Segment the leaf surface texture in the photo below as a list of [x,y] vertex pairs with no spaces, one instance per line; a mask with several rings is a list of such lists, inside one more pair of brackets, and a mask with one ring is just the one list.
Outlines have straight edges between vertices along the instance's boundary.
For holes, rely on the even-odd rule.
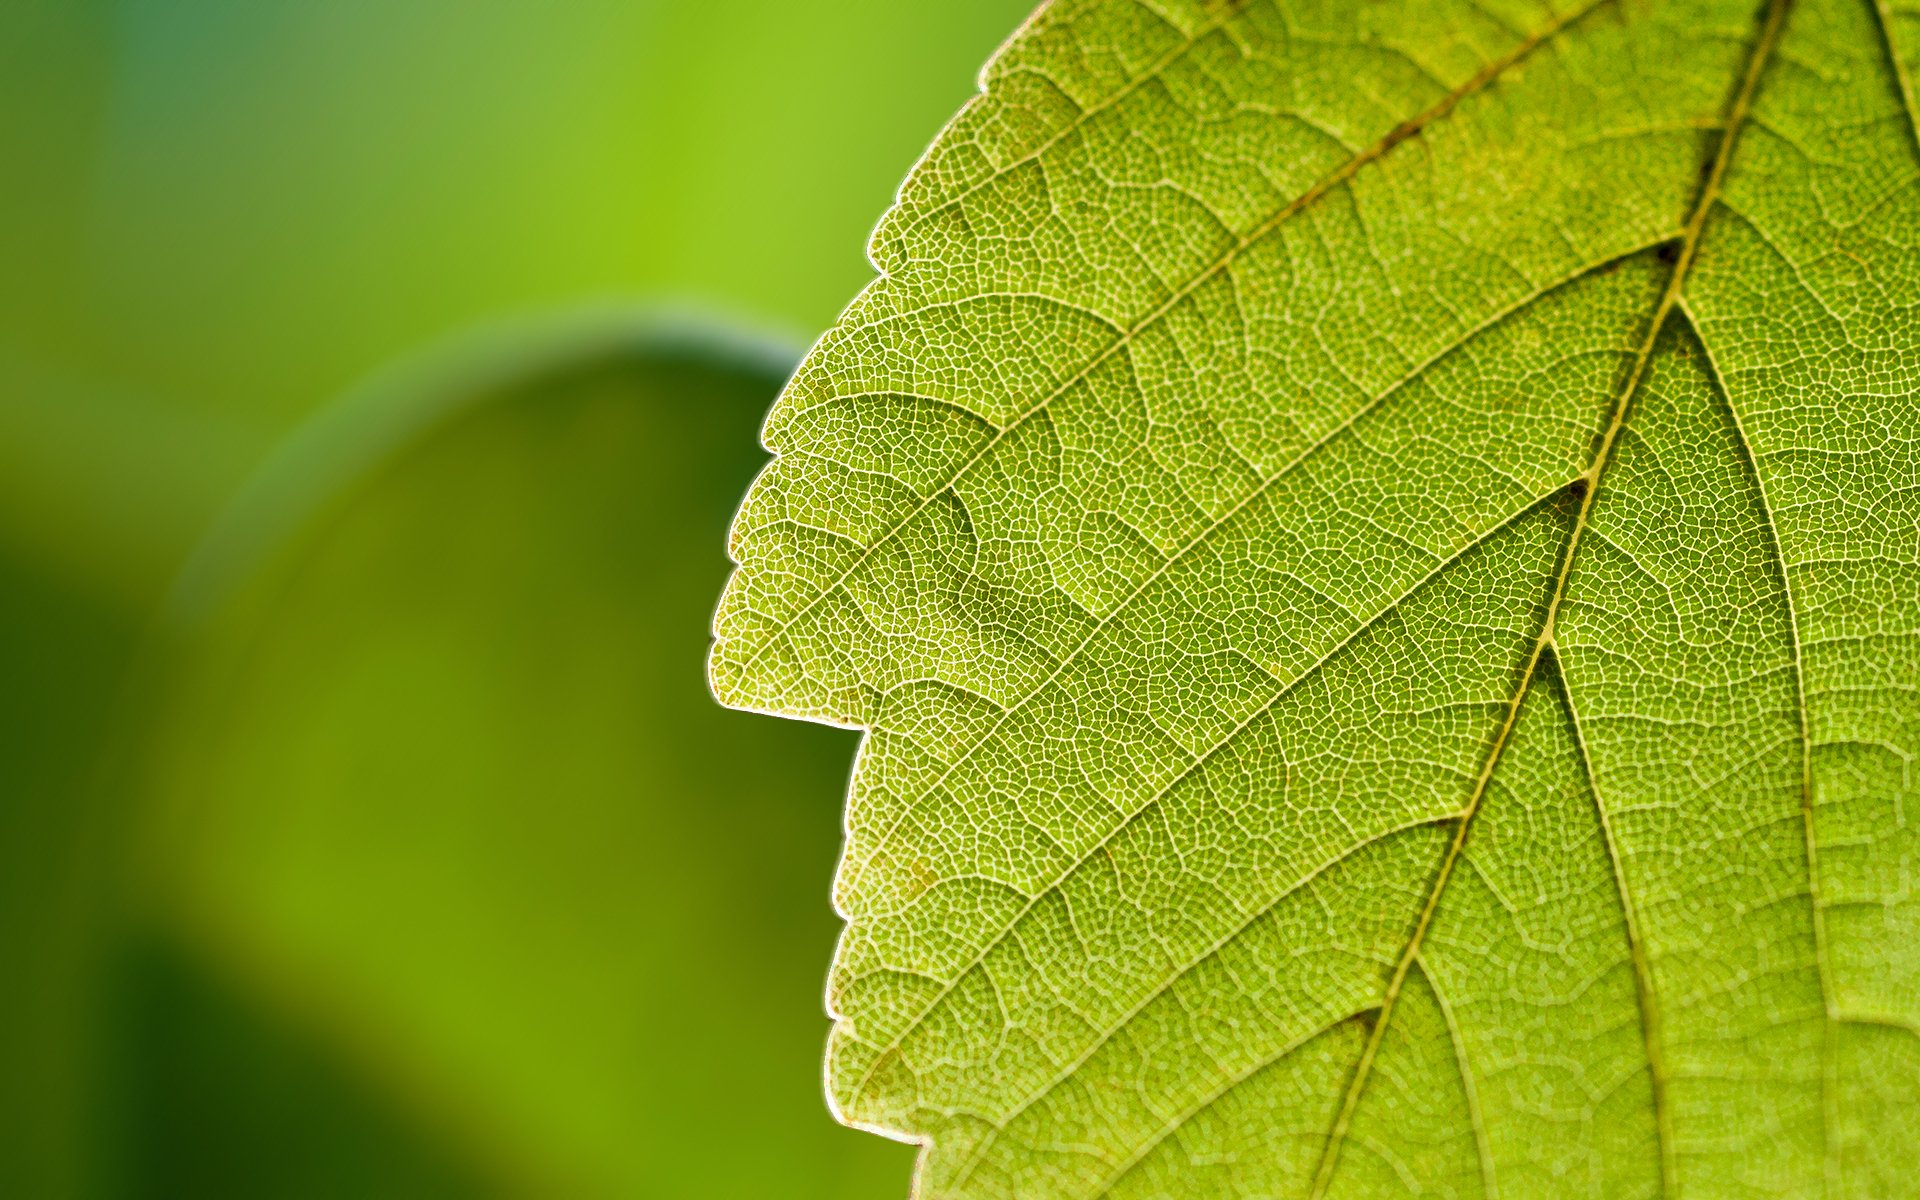
[[1920,911],[1912,770],[1920,739],[1920,148],[1914,103],[1920,11],[1902,0],[1329,3],[1062,1],[1043,8],[987,67],[982,94],[942,133],[872,238],[876,279],[800,367],[764,427],[770,463],[737,517],[709,672],[725,703],[863,727],[835,901],[847,922],[831,981],[830,1094],[845,1120],[922,1142],[926,1197],[1920,1195]]

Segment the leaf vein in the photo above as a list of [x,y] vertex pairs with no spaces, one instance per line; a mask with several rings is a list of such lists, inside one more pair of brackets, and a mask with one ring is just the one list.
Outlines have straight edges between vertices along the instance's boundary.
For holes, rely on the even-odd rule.
[[1718,368],[1712,350],[1684,305],[1681,310],[1701,345],[1707,373],[1716,396],[1724,406],[1741,451],[1742,464],[1752,480],[1779,579],[1792,660],[1800,767],[1800,801],[1814,957],[1826,1020],[1822,1043],[1822,1121],[1826,1192],[1834,1194],[1840,1168],[1831,1131],[1837,1120],[1837,1047],[1836,1010],[1820,882],[1819,849],[1812,776],[1812,746],[1803,651],[1788,564],[1766,487],[1731,391]]
[[[988,742],[1012,715],[1058,680],[1065,670],[1092,646],[1102,632],[1119,620],[1154,584],[1274,486],[1302,466],[1452,354],[1552,294],[1652,247],[1640,246],[1600,262],[1588,264],[1526,296],[1455,339],[1393,383],[1266,478],[1229,509],[1168,556],[1105,615],[1072,650],[1060,658],[1054,670],[1020,698],[1005,707],[993,723],[923,790],[920,799],[938,791],[971,756]],[[855,885],[893,833],[915,810],[909,805],[881,835],[874,849],[849,876],[848,887]],[[1363,619],[1348,640],[1364,631],[1433,577],[1424,576],[1409,592],[1390,601],[1378,611]],[[1435,571],[1442,570],[1507,522],[1500,522],[1439,563]],[[1540,502],[1538,496],[1522,507],[1522,513]],[[1271,678],[1275,678],[1267,664],[1256,664]],[[1325,662],[1325,657],[1307,669],[1309,673]],[[1344,604],[1335,604],[1343,613],[1349,611]],[[1317,588],[1309,588],[1316,596],[1324,594]]]
[[1388,986],[1381,1009],[1329,1135],[1309,1200],[1322,1200],[1338,1166],[1341,1149],[1367,1083],[1406,976],[1426,934],[1502,754],[1509,741],[1542,656],[1553,642],[1556,619],[1588,520],[1632,404],[1647,375],[1659,339],[1679,301],[1708,218],[1718,200],[1738,136],[1783,29],[1791,0],[1772,0],[1762,14],[1745,67],[1731,101],[1725,130],[1709,163],[1666,284],[1650,316],[1636,360],[1613,405],[1610,420],[1597,445],[1568,535],[1535,644],[1523,670],[1505,721],[1493,740],[1477,785]]
[[[1478,547],[1532,513],[1560,492],[1557,488],[1514,514],[1441,564],[1361,628],[1355,630],[1226,734],[1219,742],[1195,758],[1091,848],[1036,891],[1011,921],[983,945],[966,965],[955,972],[950,982],[898,1033],[879,1049],[884,1053],[895,1049],[943,1002],[956,986],[1017,928],[1020,920],[1078,869],[1108,848],[1113,840],[1163,800],[1176,787],[1232,742],[1258,719],[1362,637],[1367,630]],[[864,1089],[880,1059],[858,1085]],[[1444,814],[1432,820],[1454,819]]]
[[1556,670],[1560,696],[1597,819],[1622,911],[1622,919],[1632,965],[1643,1043],[1651,1085],[1662,1197],[1678,1195],[1677,1170],[1658,1005],[1643,935],[1639,931],[1637,914],[1606,805],[1602,799],[1579,716],[1563,674]]
[[861,554],[850,566],[777,628],[767,633],[738,669],[743,673],[796,622],[843,585],[878,549],[900,533],[937,497],[982,463],[1005,438],[1123,348],[1246,251],[1283,226],[1286,221],[1352,179],[1358,172],[1425,128],[1448,116],[1462,101],[1485,88],[1559,34],[1614,0],[1591,0],[1568,15],[1556,18],[1505,56],[1488,65],[1428,109],[1402,123],[1301,194],[1246,235],[1237,238],[1231,247],[1052,391],[1002,427],[959,467],[949,480],[931,492]]
[[1881,45],[1902,100],[1908,128],[1918,160],[1920,158],[1920,98],[1916,97],[1914,84],[1901,56],[1893,26],[1892,14],[1886,0],[1868,0],[1868,6],[1872,11],[1880,36]]
[[1236,939],[1293,896],[1367,848],[1407,832],[1455,820],[1454,813],[1411,820],[1366,836],[1316,865],[1251,912],[1146,994],[1104,1031],[1064,1068],[1024,1099],[999,1122],[964,1163],[955,1181],[961,1185],[988,1153],[995,1136],[1062,1085],[1154,1003],[1203,964],[1213,959]]

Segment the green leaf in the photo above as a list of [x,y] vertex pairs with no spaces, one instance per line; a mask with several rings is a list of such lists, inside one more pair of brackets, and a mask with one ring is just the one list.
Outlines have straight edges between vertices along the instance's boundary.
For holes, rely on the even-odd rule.
[[[618,317],[487,345],[367,390],[296,437],[208,540],[175,594],[169,618],[176,645],[142,763],[142,921],[161,982],[134,995],[134,1108],[134,1191],[205,1195],[212,1179],[233,1195],[519,1194],[852,1200],[891,1195],[908,1153],[837,1127],[820,1108],[818,1058],[828,1027],[817,996],[834,923],[821,906],[851,739],[835,731],[759,721],[719,709],[705,692],[698,630],[727,571],[720,538],[757,463],[751,432],[793,363],[788,353]],[[426,1144],[410,1153],[395,1127]]]
[[830,1092],[846,1121],[922,1142],[925,1197],[1920,1195],[1920,822],[1920,186],[1915,10],[1852,0],[1600,0],[1596,3],[1061,0],[1042,9],[987,68],[983,94],[943,132],[872,239],[880,275],[804,362],[765,425],[771,462],[738,515],[709,672],[725,703],[864,727],[835,899],[847,923],[831,980]]

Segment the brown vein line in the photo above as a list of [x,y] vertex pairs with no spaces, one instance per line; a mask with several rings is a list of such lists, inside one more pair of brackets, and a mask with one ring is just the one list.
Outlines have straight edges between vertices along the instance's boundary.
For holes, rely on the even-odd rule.
[[1724,129],[1688,220],[1669,279],[1651,316],[1633,367],[1614,404],[1612,414],[1590,465],[1536,642],[1524,667],[1505,721],[1496,734],[1472,796],[1389,983],[1378,1018],[1366,1044],[1328,1139],[1309,1199],[1322,1200],[1338,1166],[1341,1151],[1404,982],[1426,934],[1505,747],[1509,744],[1519,713],[1545,651],[1552,642],[1558,613],[1599,488],[1631,405],[1648,372],[1658,340],[1679,299],[1709,214],[1719,200],[1727,169],[1762,76],[1778,42],[1792,0],[1770,0],[1727,115]]
[[1899,1015],[1867,1011],[1843,1011],[1834,1014],[1834,1021],[1839,1024],[1879,1028],[1905,1033],[1920,1041],[1920,1024]]
[[1810,711],[1806,695],[1803,647],[1788,566],[1777,523],[1755,453],[1724,376],[1691,310],[1682,304],[1681,311],[1700,346],[1711,385],[1724,406],[1760,502],[1762,518],[1779,572],[1789,640],[1792,651],[1801,770],[1800,801],[1816,969],[1824,1012],[1822,1058],[1823,1182],[1828,1195],[1834,1194],[1838,1185],[1839,1165],[1831,1130],[1838,1122],[1836,1001],[1832,982],[1819,861],[1819,848],[1811,767]]
[[[1257,720],[1361,638],[1370,629],[1468,555],[1536,510],[1562,491],[1558,488],[1526,505],[1441,562],[1393,602],[1361,624],[1236,725],[1227,734],[1172,777],[1084,853],[1034,893],[1009,923],[994,935],[899,1033],[890,1037],[856,1087],[855,1094],[863,1091],[886,1052],[896,1049],[994,949],[1002,943],[1034,907],[1172,791],[1226,747]],[[1444,814],[1437,819],[1452,819]]]
[[1558,660],[1558,649],[1555,645],[1555,674],[1570,729],[1589,787],[1621,905],[1632,966],[1652,1093],[1662,1196],[1671,1197],[1679,1194],[1661,1029],[1649,961],[1607,809],[1602,800],[1582,726]]
[[1916,99],[1914,84],[1901,56],[1893,27],[1893,14],[1886,0],[1869,0],[1869,7],[1873,12],[1881,37],[1881,42],[1903,102],[1910,136],[1913,141],[1917,156],[1920,156],[1920,99]]
[[[891,237],[907,237],[933,217],[957,205],[1021,167],[1036,160],[1104,112],[1111,110],[1137,91],[1160,78],[1212,34],[1228,27],[1241,10],[1238,6],[1226,6],[1219,17],[1196,28],[1192,35],[1182,34],[1173,48],[1107,97],[1083,109],[1076,103],[1075,117],[1031,149],[990,172],[985,177],[913,214],[909,222],[896,231],[884,227],[893,223],[887,220],[880,231]],[[1002,49],[1010,47],[1037,26],[1044,9],[1036,10],[1007,40]],[[971,103],[935,136],[935,143],[974,109]],[[1163,12],[1142,4],[1157,19],[1171,27],[1174,22]],[[983,86],[974,103],[987,99],[992,91]],[[996,64],[1001,52],[995,52]]]
[[1272,474],[1263,479],[1241,499],[1170,554],[1107,613],[1043,680],[1012,704],[1003,707],[983,733],[950,763],[878,837],[875,848],[849,876],[846,885],[850,890],[884,849],[887,841],[921,801],[940,788],[1018,712],[1060,678],[1070,666],[1154,584],[1273,487],[1335,441],[1456,352],[1555,293],[1660,244],[1654,242],[1581,267],[1523,297],[1452,340],[1364,404]]
[[944,492],[984,461],[1001,441],[1082,380],[1251,247],[1264,240],[1292,217],[1350,180],[1366,166],[1386,155],[1392,148],[1449,115],[1462,101],[1482,90],[1563,31],[1614,0],[1592,0],[1570,14],[1555,19],[1421,113],[1399,125],[1246,234],[1236,238],[1234,244],[1047,395],[998,430],[939,487],[931,490],[907,515],[879,536],[845,571],[775,630],[765,635],[761,643],[735,670],[744,675],[767,649],[828,596],[839,590],[881,546],[887,544]]
[[1447,1026],[1454,1051],[1456,1064],[1466,1098],[1469,1118],[1473,1128],[1481,1173],[1485,1200],[1497,1200],[1498,1192],[1493,1157],[1475,1080],[1469,1065],[1465,1041],[1451,1004],[1423,956],[1416,956],[1416,963],[1432,994]]
[[[1404,983],[1420,951],[1426,933],[1438,909],[1438,902],[1463,850],[1474,817],[1484,799],[1495,768],[1510,739],[1542,653],[1551,635],[1553,620],[1573,556],[1579,527],[1577,523],[1568,536],[1541,629],[1520,673],[1520,679],[1472,791],[1409,939],[1392,972],[1380,1009],[1332,1127],[1314,1179],[1308,1200],[1322,1200],[1331,1182],[1345,1140]],[[1582,499],[1581,518],[1592,501],[1593,492],[1590,484]]]
[[956,1176],[954,1186],[962,1186],[990,1150],[998,1135],[1069,1079],[1148,1008],[1203,963],[1208,962],[1241,935],[1303,889],[1368,848],[1400,834],[1457,820],[1457,814],[1448,813],[1413,820],[1370,834],[1314,866],[1267,901],[1259,905],[1243,919],[1179,968],[1174,974],[1150,990],[1062,1069],[1029,1095],[994,1126],[969,1155]]
[[1319,1028],[1281,1047],[1228,1077],[1220,1087],[1165,1122],[1156,1132],[1137,1147],[1098,1183],[1088,1200],[1102,1200],[1170,1137],[1183,1128],[1188,1121],[1224,1096],[1268,1069],[1287,1059],[1313,1041],[1370,1011],[1363,1009]]

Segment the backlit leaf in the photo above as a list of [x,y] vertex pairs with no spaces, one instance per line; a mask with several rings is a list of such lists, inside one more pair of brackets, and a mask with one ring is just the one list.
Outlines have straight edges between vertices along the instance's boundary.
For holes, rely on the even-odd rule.
[[845,1120],[922,1142],[925,1197],[1920,1195],[1920,828],[1912,811],[1920,722],[1920,151],[1913,102],[1920,10],[1882,0],[1648,0],[1341,3],[1061,0],[1042,9],[987,68],[983,94],[944,131],[872,239],[880,274],[803,364],[764,429],[774,457],[737,517],[710,676],[726,703],[864,727],[835,899],[847,923],[831,981],[830,1092]]

